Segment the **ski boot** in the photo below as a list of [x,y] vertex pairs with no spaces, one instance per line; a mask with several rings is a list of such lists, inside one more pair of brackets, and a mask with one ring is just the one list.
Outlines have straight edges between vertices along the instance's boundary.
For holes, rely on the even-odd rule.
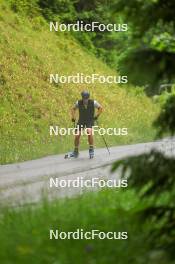
[[94,149],[95,148],[91,147],[89,149],[89,158],[92,159],[94,158]]
[[80,153],[76,150],[72,151],[74,152],[68,153],[66,154],[64,158],[66,159],[71,158],[78,158],[79,154]]

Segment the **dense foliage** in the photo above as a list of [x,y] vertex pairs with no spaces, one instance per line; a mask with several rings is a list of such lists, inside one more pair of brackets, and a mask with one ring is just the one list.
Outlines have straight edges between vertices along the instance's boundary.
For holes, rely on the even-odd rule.
[[104,24],[113,23],[120,24],[127,23],[129,30],[126,32],[82,32],[73,32],[74,36],[89,50],[97,56],[102,58],[107,64],[116,69],[120,70],[121,74],[128,75],[130,81],[135,85],[146,86],[148,95],[152,95],[160,92],[160,84],[165,83],[170,83],[174,82],[175,52],[175,36],[174,15],[175,3],[170,0],[167,1],[163,0],[148,0],[144,1],[132,0],[127,1],[127,6],[124,0],[111,1],[101,0],[93,0],[89,1],[79,0],[32,0],[28,1],[24,0],[10,0],[15,11],[26,10],[27,14],[32,15],[36,14],[39,10],[47,20],[58,20],[65,23],[73,23],[79,20],[87,22],[97,21]]
[[[122,19],[122,14],[115,16],[113,9],[113,1],[97,0],[88,1],[78,0],[38,0],[9,0],[14,11],[24,13],[29,16],[33,16],[38,14],[38,10],[48,21],[60,21],[60,23],[74,23],[77,21],[84,21],[84,23],[90,23],[94,21],[106,24],[111,23],[117,24],[128,23]],[[128,45],[127,40],[129,36],[129,32],[125,33],[121,32],[101,32],[98,31],[94,32],[71,32],[81,43],[85,48],[92,52],[98,57],[99,57],[111,67],[117,69],[118,65],[119,58],[123,56],[124,48],[127,52]],[[122,45],[125,40],[126,45]]]
[[[138,84],[148,84],[148,94],[154,94],[159,92],[159,84],[164,83],[174,83],[175,58],[174,17],[173,11],[175,8],[175,2],[161,0],[153,1],[128,1],[126,7],[123,0],[118,0],[114,5],[118,12],[122,12],[124,17],[130,22],[134,31],[131,37],[131,48],[127,55],[124,57],[119,65],[121,70],[127,72],[133,82]],[[161,152],[153,151],[149,153],[130,158],[116,162],[113,167],[113,171],[122,167],[122,177],[129,177],[129,184],[138,191],[141,200],[146,200],[148,204],[147,208],[142,211],[143,221],[147,221],[151,224],[156,222],[156,227],[153,225],[150,235],[153,247],[168,251],[172,262],[175,258],[174,252],[175,218],[175,208],[174,204],[175,196],[175,159],[173,158],[174,150],[173,141],[171,141],[172,147],[168,157],[164,146]],[[173,136],[175,133],[175,96],[170,96],[162,108],[162,111],[154,124],[158,129],[158,136],[166,135],[169,133]]]
[[175,95],[171,95],[173,96],[169,97],[163,106],[162,110],[157,119],[154,123],[155,127],[158,127],[158,132],[157,136],[159,137],[163,135],[165,135],[169,133],[173,136],[175,133],[175,113]]
[[[147,207],[141,211],[142,221],[148,221],[152,226],[149,237],[152,243],[154,249],[166,249],[173,261],[175,256],[174,253],[175,220],[175,206],[174,202],[175,198],[175,158],[171,158],[164,156],[161,152],[153,151],[150,153],[144,154],[137,156],[118,161],[114,164],[112,170],[114,171],[121,166],[122,170],[122,177],[129,177],[129,185],[137,190],[140,199],[147,201]],[[156,228],[154,227],[156,222]],[[128,171],[130,172],[128,176]]]
[[127,5],[125,5],[125,1],[121,0],[115,1],[114,7],[118,13],[122,13],[124,18],[130,23],[133,30],[130,43],[130,50],[126,57],[124,56],[120,65],[120,69],[124,70],[135,84],[149,85],[147,89],[148,94],[152,94],[159,93],[159,85],[162,83],[170,83],[174,82],[175,54],[175,37],[174,16],[173,11],[175,8],[175,2],[170,0],[156,0],[158,1],[150,0],[143,1],[131,0],[127,1]]

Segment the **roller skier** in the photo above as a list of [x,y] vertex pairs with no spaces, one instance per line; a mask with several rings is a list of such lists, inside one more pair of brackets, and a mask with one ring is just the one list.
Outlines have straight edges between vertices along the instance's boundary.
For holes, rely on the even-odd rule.
[[72,121],[75,125],[76,119],[76,115],[77,109],[79,112],[79,119],[77,125],[76,124],[77,132],[74,141],[74,149],[72,153],[70,153],[70,157],[72,157],[77,158],[79,154],[79,150],[80,140],[83,128],[87,130],[89,147],[89,157],[91,160],[94,156],[94,139],[92,131],[94,125],[94,121],[98,119],[98,118],[102,112],[102,106],[95,100],[90,99],[90,93],[87,91],[82,91],[81,95],[81,99],[77,101],[71,110],[71,115]]

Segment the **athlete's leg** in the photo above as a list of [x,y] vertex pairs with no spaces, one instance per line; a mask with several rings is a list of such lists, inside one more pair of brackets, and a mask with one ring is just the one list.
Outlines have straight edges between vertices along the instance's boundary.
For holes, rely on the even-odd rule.
[[82,129],[80,125],[78,125],[77,128],[75,137],[74,142],[74,150],[75,152],[79,152],[80,139],[81,135],[81,131]]
[[92,131],[92,128],[87,128],[88,140],[89,146],[93,146],[94,144],[94,139]]
[[74,144],[75,148],[79,149],[77,148],[79,148],[81,133],[81,131],[80,131],[76,134],[79,134],[75,136]]
[[87,128],[88,137],[89,147],[89,156],[91,160],[94,156],[94,140],[92,128]]

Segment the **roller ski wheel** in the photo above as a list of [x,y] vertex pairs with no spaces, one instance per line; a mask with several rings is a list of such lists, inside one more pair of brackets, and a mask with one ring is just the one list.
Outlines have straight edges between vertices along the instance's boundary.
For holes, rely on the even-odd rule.
[[92,159],[94,158],[94,149],[89,149],[89,158]]
[[79,154],[78,152],[73,152],[65,154],[64,159],[77,158],[78,158]]

